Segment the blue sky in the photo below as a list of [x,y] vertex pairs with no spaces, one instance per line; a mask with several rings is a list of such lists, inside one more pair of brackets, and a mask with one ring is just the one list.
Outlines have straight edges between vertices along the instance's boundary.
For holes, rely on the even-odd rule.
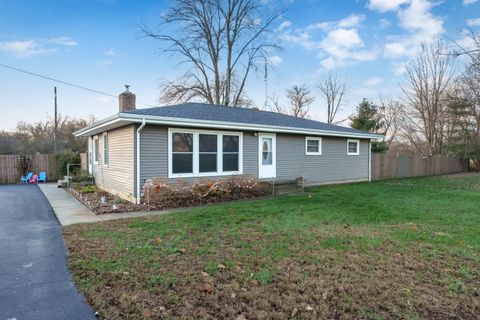
[[[329,69],[348,79],[350,90],[339,117],[350,115],[363,96],[377,101],[380,97],[394,97],[400,93],[398,87],[403,81],[404,64],[415,52],[421,42],[449,37],[469,45],[461,31],[468,27],[478,31],[480,27],[480,1],[476,0],[371,0],[367,1],[293,0],[263,0],[264,5],[289,9],[276,26],[276,31],[282,43],[283,51],[272,54],[271,60],[276,66],[269,76],[269,91],[281,97],[285,95],[285,89],[295,84],[305,84],[317,98],[311,108],[312,119],[324,120],[326,111],[315,85]],[[0,63],[24,69],[109,93],[118,94],[123,90],[123,84],[130,84],[140,103],[157,104],[159,80],[174,80],[179,74],[175,58],[161,52],[160,43],[139,37],[138,25],[141,21],[154,24],[173,1],[55,0],[0,0]],[[57,85],[59,93],[59,111],[67,116],[86,117],[92,114],[99,119],[117,112],[118,106],[116,99],[54,83],[9,70],[0,68],[0,107],[4,116],[0,120],[0,129],[12,129],[19,120],[30,121],[42,120],[53,111],[53,86]],[[263,74],[251,76],[248,86],[248,93],[260,107],[264,101]]]

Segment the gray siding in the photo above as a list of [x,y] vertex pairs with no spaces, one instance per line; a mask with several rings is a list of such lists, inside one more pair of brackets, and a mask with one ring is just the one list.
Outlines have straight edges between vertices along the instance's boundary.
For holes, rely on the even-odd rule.
[[[140,145],[141,161],[140,159],[141,166],[140,175],[142,183],[147,179],[156,178],[168,178],[168,128],[164,126],[147,125],[141,132]],[[258,176],[257,155],[257,139],[252,132],[243,132],[243,174],[248,175]],[[219,177],[212,176],[204,179],[226,178],[225,176]],[[192,181],[196,178],[182,178],[183,181]],[[170,179],[170,182],[174,182],[178,179]]]
[[94,138],[98,137],[99,141],[99,159],[98,164],[93,163],[92,166],[95,182],[98,187],[127,200],[133,201],[134,195],[134,159],[135,155],[134,148],[134,126],[131,125],[108,131],[109,153],[109,162],[108,166],[104,166],[103,133],[93,137]]
[[347,138],[326,137],[322,137],[322,155],[305,155],[305,136],[301,135],[297,135],[277,134],[277,179],[284,180],[289,180],[304,176],[306,184],[314,184],[334,182],[364,180],[368,179],[369,173],[368,162],[369,140],[360,140],[360,155],[347,155]]
[[[322,137],[322,155],[305,155],[305,135],[277,134],[277,180],[289,180],[304,176],[306,184],[317,184],[334,182],[367,180],[369,175],[368,158],[369,144],[368,140],[360,140],[360,156],[347,156],[347,138]],[[140,146],[141,160],[140,175],[142,183],[147,179],[156,178],[166,179],[168,175],[168,128],[164,126],[148,125],[142,130]],[[258,176],[258,138],[251,132],[243,132],[243,174]],[[226,178],[212,176],[204,179]],[[187,178],[183,181],[192,181],[196,178]],[[169,179],[169,182],[174,182],[178,179]]]

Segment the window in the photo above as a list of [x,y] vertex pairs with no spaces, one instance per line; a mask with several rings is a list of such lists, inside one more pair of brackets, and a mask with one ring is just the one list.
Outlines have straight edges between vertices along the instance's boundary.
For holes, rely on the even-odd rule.
[[359,140],[353,139],[348,139],[347,142],[347,155],[359,155]]
[[229,135],[223,135],[223,172],[239,171],[239,136]]
[[172,138],[172,173],[176,174],[187,173],[193,173],[193,133],[182,133],[173,133]]
[[108,166],[109,162],[109,148],[108,137],[108,133],[104,133],[103,135],[103,139],[104,161],[104,165],[107,166]]
[[219,175],[238,174],[242,174],[242,167],[241,163],[242,155],[242,133],[220,132],[197,130],[169,129],[169,178],[184,177],[215,176]]
[[99,159],[99,142],[98,137],[95,137],[94,140],[94,151],[93,149],[94,157],[94,163],[98,163]]
[[217,144],[218,140],[217,135],[213,134],[199,134],[199,172],[217,172]]
[[306,148],[306,155],[321,155],[322,153],[322,139],[319,137],[307,137],[305,138],[306,144],[305,142]]
[[271,165],[273,161],[272,139],[273,138],[263,138],[262,147],[262,165]]

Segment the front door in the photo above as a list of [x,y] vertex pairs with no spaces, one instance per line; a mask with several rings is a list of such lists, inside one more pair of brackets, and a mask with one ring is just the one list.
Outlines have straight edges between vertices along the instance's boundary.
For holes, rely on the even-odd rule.
[[259,179],[270,178],[276,178],[276,134],[270,134],[262,133],[258,135],[259,143],[258,149],[259,159]]

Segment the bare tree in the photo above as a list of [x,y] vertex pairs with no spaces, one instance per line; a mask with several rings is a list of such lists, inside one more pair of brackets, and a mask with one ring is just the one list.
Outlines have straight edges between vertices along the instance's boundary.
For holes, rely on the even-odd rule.
[[310,90],[304,86],[299,86],[295,85],[286,90],[289,105],[286,107],[280,104],[277,97],[275,95],[270,99],[272,103],[272,111],[280,113],[289,115],[300,118],[308,118],[309,106],[314,101],[314,97],[310,95]]
[[279,98],[277,95],[273,94],[269,99],[271,103],[271,108],[270,106],[271,111],[284,114],[289,114],[288,109],[279,102]]
[[168,12],[162,17],[162,21],[158,29],[154,30],[145,25],[141,25],[141,32],[146,36],[166,43],[170,45],[164,50],[182,58],[181,64],[186,65],[187,69],[182,77],[175,81],[167,81],[162,83],[160,87],[162,92],[160,100],[167,103],[172,102],[184,102],[194,100],[199,100],[214,104],[241,106],[251,103],[245,92],[245,85],[249,75],[263,65],[271,52],[280,48],[272,27],[284,10],[275,10],[269,11],[268,7],[255,0],[176,0]]
[[327,123],[331,124],[335,123],[335,118],[342,105],[342,101],[344,97],[348,91],[348,84],[346,80],[340,78],[337,74],[333,74],[332,72],[328,72],[323,80],[318,86],[324,98],[327,105]]
[[290,115],[300,118],[308,118],[309,106],[315,100],[310,94],[310,90],[303,86],[294,86],[287,90],[287,97],[290,103]]
[[380,99],[380,105],[379,112],[383,126],[383,131],[382,134],[386,135],[384,140],[388,148],[397,138],[397,137],[401,129],[401,125],[403,117],[403,114],[405,107],[400,101],[393,99]]
[[441,154],[443,150],[443,145],[445,138],[446,112],[446,96],[448,89],[452,82],[454,74],[451,56],[438,54],[443,50],[443,44],[439,42],[432,45],[423,44],[415,57],[407,64],[406,71],[406,83],[402,88],[406,98],[407,108],[405,115],[405,134],[409,141],[421,152],[427,155]]

